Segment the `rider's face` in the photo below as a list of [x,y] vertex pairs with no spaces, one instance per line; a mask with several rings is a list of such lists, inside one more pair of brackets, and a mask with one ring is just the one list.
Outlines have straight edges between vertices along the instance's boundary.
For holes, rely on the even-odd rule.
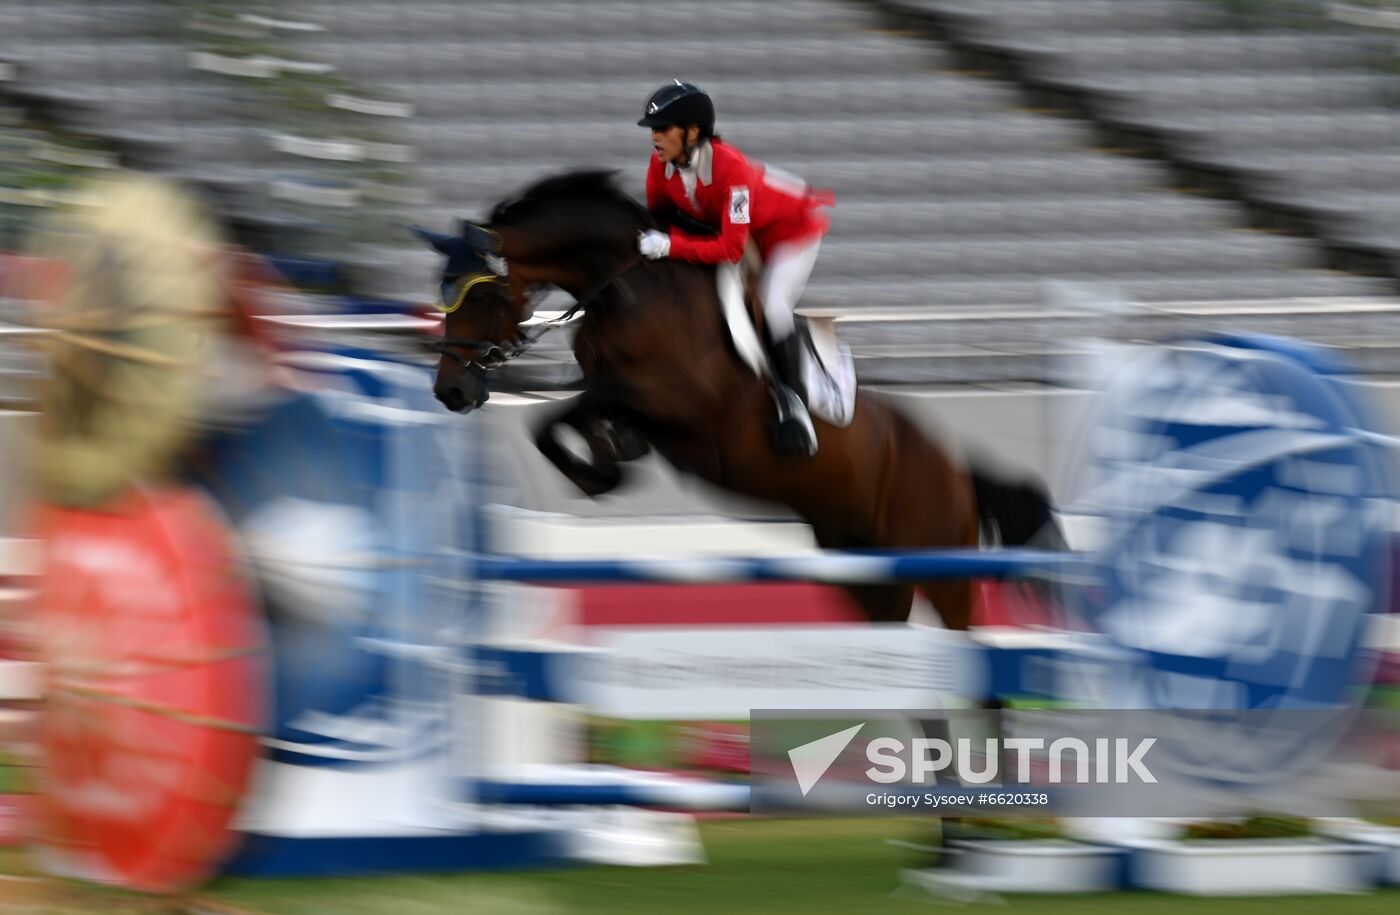
[[654,148],[662,162],[677,164],[683,164],[686,158],[685,146],[688,132],[691,136],[692,145],[698,135],[698,129],[694,127],[684,128],[678,125],[674,125],[663,128],[653,129],[651,135]]

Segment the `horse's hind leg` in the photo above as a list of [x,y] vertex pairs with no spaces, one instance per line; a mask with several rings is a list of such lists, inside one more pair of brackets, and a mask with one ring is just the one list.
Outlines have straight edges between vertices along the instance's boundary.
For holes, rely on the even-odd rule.
[[969,628],[976,599],[976,591],[973,581],[964,579],[953,581],[926,582],[918,585],[918,589],[931,604],[947,629],[961,631]]
[[[871,506],[872,544],[888,550],[929,550],[976,547],[979,541],[977,506],[971,481],[945,452],[926,439],[907,418],[892,410],[886,410],[887,428],[880,452],[879,499]],[[971,621],[976,590],[972,582],[965,580],[921,582],[917,590],[928,599],[946,628],[965,631]]]
[[[854,601],[868,621],[872,623],[903,623],[907,621],[913,604],[914,589],[912,585],[894,583],[890,584],[871,584],[843,585],[842,590]],[[819,545],[824,549],[862,549],[870,545],[834,532],[813,528]]]
[[968,580],[927,582],[916,585],[895,584],[891,585],[849,585],[841,587],[860,607],[869,622],[908,622],[916,589],[932,604],[935,612],[946,628],[952,630],[966,630],[970,624],[976,597],[974,583]]
[[910,585],[897,584],[893,585],[847,585],[842,588],[861,609],[867,620],[872,623],[903,623],[907,621],[912,607],[914,592],[914,587]]

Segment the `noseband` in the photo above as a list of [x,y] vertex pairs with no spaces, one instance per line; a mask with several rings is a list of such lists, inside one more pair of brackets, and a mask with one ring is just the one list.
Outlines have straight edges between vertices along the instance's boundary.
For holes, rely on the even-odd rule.
[[[520,354],[528,344],[522,345],[519,340],[506,341],[504,346],[492,340],[444,336],[422,341],[422,345],[428,350],[453,359],[466,370],[482,376]],[[503,280],[502,275],[484,274],[470,278],[466,281],[452,306],[443,309],[445,330],[446,316],[463,307],[470,289],[483,284],[500,284]],[[506,315],[505,309],[492,307],[493,319],[485,332],[493,337],[498,324]],[[476,352],[476,359],[469,359],[458,350],[468,350]]]

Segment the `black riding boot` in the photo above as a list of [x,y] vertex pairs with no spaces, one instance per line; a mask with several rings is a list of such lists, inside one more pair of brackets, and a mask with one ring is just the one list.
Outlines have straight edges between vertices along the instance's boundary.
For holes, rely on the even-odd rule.
[[817,452],[817,438],[806,404],[806,391],[802,376],[802,349],[805,345],[801,335],[795,332],[772,344],[773,395],[777,408],[777,423],[774,433],[774,447],[780,453],[788,455],[811,456]]

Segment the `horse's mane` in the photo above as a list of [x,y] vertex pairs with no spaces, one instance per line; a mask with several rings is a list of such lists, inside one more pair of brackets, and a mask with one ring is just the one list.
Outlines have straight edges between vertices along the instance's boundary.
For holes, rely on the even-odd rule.
[[608,169],[580,169],[549,176],[528,187],[516,197],[502,202],[491,212],[490,223],[495,226],[510,226],[550,204],[565,201],[593,202],[620,205],[645,224],[651,221],[645,207],[621,189],[616,181],[617,171]]

